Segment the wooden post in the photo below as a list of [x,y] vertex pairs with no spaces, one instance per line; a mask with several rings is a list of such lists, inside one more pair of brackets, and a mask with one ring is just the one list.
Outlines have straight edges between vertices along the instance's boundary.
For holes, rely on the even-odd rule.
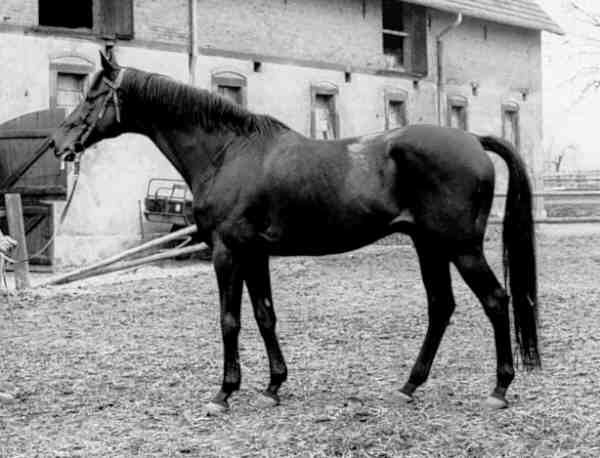
[[20,261],[14,265],[14,272],[16,289],[24,289],[30,287],[28,256],[25,234],[23,212],[21,198],[20,194],[8,193],[5,196],[5,202],[9,232],[9,235],[17,241],[18,245],[15,251],[15,260]]

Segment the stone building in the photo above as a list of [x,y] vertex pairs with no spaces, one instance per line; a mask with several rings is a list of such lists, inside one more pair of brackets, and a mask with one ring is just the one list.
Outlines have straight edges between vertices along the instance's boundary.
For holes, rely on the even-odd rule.
[[[119,64],[166,74],[176,79],[220,92],[256,112],[269,113],[306,135],[328,138],[365,134],[409,123],[442,123],[476,132],[501,134],[517,144],[535,176],[541,168],[542,120],[541,89],[541,31],[562,32],[533,0],[471,0],[188,0],[3,0],[0,4],[0,165],[12,168],[61,117],[79,101],[90,75],[99,68],[98,50],[111,45]],[[149,140],[131,134],[93,146],[84,156],[78,190],[66,220],[46,261],[58,264],[79,264],[117,251],[139,241],[141,230],[139,205],[151,177],[177,178],[177,174]],[[56,161],[48,157],[23,178],[22,191],[33,195],[32,205],[45,206],[47,216],[32,233],[38,245],[51,232],[72,181],[72,170],[60,171]],[[144,232],[163,230],[143,222]]]

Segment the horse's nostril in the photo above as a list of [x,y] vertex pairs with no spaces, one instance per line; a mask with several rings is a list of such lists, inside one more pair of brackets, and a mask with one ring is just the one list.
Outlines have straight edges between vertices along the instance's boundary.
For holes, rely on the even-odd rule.
[[83,151],[84,149],[84,148],[81,142],[76,142],[73,148],[75,152],[79,153]]

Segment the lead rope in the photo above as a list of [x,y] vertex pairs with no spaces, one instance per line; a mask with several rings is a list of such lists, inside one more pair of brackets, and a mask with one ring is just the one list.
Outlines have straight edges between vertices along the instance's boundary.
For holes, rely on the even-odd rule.
[[[8,256],[0,251],[0,279],[7,289],[6,274],[6,263],[17,264],[28,262],[45,251],[55,239],[63,224],[77,187],[80,173],[80,163],[82,152],[75,153],[74,166],[74,180],[72,189],[60,217],[58,227],[52,236],[44,246],[34,254],[23,260],[16,260]],[[116,118],[117,122],[121,122],[119,99],[117,92],[123,80],[125,69],[121,68],[114,83],[104,77],[104,81],[109,88],[110,94],[105,98],[97,119],[87,130],[80,140],[81,143],[90,135],[97,121],[103,117],[109,100],[112,100],[114,105]],[[188,244],[191,239],[185,240],[180,246]],[[64,170],[64,159],[61,163],[61,169]]]
[[[80,171],[81,153],[77,153],[74,162],[74,179],[72,188],[66,202],[65,206],[62,211],[59,220],[59,225],[50,239],[45,243],[43,247],[26,259],[22,260],[16,260],[1,252],[0,253],[0,275],[6,288],[6,278],[5,265],[6,263],[15,264],[19,264],[31,261],[34,258],[40,255],[47,250],[49,246],[53,243],[65,220],[79,182]],[[64,169],[64,161],[62,161],[61,169]]]

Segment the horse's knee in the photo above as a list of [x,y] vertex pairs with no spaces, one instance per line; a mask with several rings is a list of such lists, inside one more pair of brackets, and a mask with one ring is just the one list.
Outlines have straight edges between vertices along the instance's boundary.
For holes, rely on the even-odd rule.
[[491,318],[495,318],[499,317],[503,318],[508,315],[508,310],[509,296],[503,288],[495,288],[489,295],[486,299],[484,308],[487,315]]
[[225,338],[230,337],[236,337],[239,333],[241,328],[241,324],[239,319],[229,313],[223,315],[221,321],[222,333]]
[[262,330],[273,330],[276,325],[276,317],[272,310],[269,309],[264,305],[255,308],[255,317],[257,322],[259,326]]

